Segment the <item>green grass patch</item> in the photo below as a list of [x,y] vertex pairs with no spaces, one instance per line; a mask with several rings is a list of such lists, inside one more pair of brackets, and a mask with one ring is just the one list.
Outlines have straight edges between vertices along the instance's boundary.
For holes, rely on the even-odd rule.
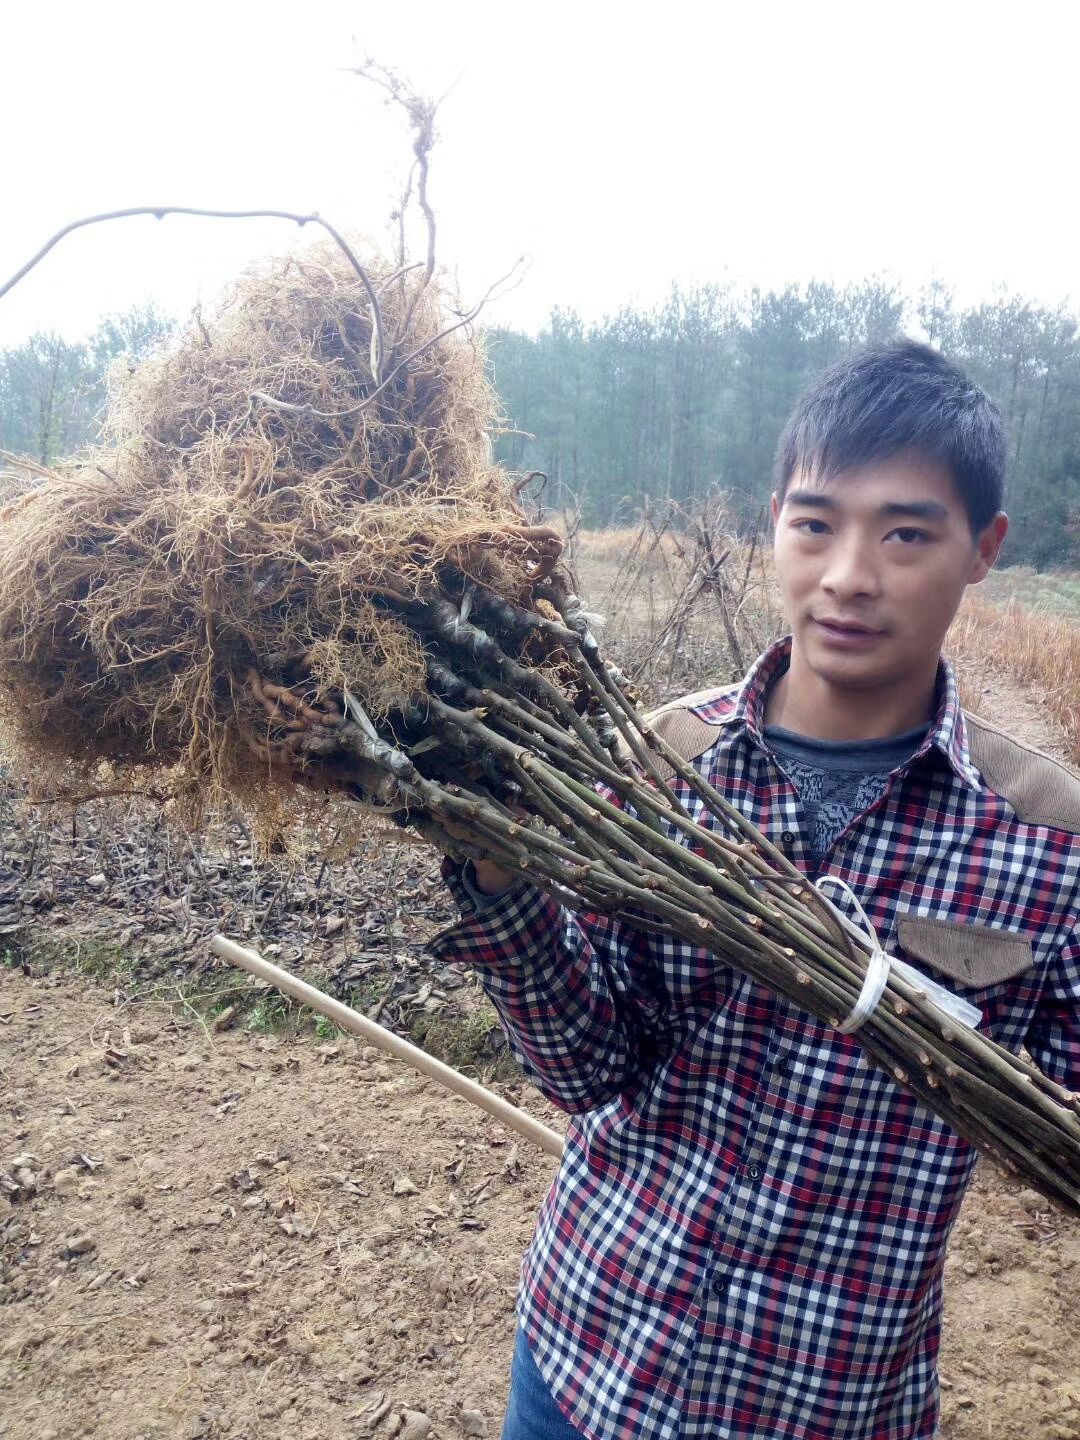
[[25,952],[21,944],[12,936],[7,936],[0,946],[0,968],[7,968],[12,969],[21,968],[25,962]]
[[443,1010],[421,1013],[412,1020],[409,1037],[414,1043],[453,1068],[481,1081],[513,1081],[522,1079],[522,1071],[506,1045],[498,1017],[490,1002],[483,1000],[469,1013]]
[[[236,1007],[235,1027],[254,1033],[296,1039],[307,1035],[323,1042],[336,1040],[346,1033],[329,1018],[228,966],[170,980],[149,976],[140,984],[140,956],[137,946],[120,947],[101,940],[80,940],[44,933],[27,943],[21,935],[6,936],[0,948],[0,965],[15,967],[27,965],[37,974],[63,970],[105,987],[117,988],[131,1001],[156,1001],[172,1009],[178,1017],[190,1020],[193,1011],[209,1025],[228,1007]],[[522,1073],[506,1044],[496,1012],[485,998],[466,1011],[454,1006],[413,1015],[406,1038],[445,1063],[481,1081],[517,1081]],[[389,993],[394,977],[370,974],[339,998],[362,1013],[372,1012]],[[308,977],[318,986],[320,976]]]
[[1060,571],[1037,572],[1027,566],[1017,566],[992,571],[983,583],[972,592],[998,605],[1005,605],[1012,601],[1032,611],[1064,616],[1080,620],[1080,576],[1074,572]]
[[327,1017],[316,1012],[313,1016],[315,1036],[321,1040],[328,1041],[335,1040],[347,1033]]
[[68,970],[100,983],[114,984],[121,988],[131,983],[137,967],[137,957],[134,952],[106,940],[60,937],[45,931],[21,946],[22,959],[36,973],[48,973],[59,968]]

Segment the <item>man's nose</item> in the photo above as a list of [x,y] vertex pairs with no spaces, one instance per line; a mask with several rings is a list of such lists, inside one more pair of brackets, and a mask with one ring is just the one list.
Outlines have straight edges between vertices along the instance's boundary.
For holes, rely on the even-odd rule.
[[843,600],[876,596],[880,590],[880,582],[876,566],[869,547],[855,536],[842,540],[829,548],[828,561],[821,582],[825,590]]

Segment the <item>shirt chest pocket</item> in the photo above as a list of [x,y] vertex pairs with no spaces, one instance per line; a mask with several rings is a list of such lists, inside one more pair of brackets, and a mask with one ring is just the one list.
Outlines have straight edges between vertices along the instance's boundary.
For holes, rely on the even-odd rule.
[[897,937],[906,957],[951,983],[948,988],[987,989],[1015,978],[1032,968],[1035,962],[1030,938],[997,928],[902,914],[897,920]]

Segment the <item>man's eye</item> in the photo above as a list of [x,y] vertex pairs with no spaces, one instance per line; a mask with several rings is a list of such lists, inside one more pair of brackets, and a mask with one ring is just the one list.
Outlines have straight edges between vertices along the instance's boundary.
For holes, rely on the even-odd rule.
[[[822,535],[828,533],[828,525],[816,517],[792,521],[793,527],[811,535]],[[821,527],[816,529],[812,529],[807,527]]]
[[922,543],[930,538],[928,532],[914,527],[900,527],[891,532],[900,539],[901,543],[906,545]]

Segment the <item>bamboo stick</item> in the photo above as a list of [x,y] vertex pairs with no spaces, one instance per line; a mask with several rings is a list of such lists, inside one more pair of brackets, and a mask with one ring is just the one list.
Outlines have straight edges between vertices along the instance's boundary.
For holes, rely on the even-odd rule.
[[562,1157],[563,1138],[534,1117],[345,1004],[270,962],[257,953],[219,934],[211,938],[210,947],[213,952],[330,1019],[343,1028],[363,1038],[488,1113],[556,1158]]

